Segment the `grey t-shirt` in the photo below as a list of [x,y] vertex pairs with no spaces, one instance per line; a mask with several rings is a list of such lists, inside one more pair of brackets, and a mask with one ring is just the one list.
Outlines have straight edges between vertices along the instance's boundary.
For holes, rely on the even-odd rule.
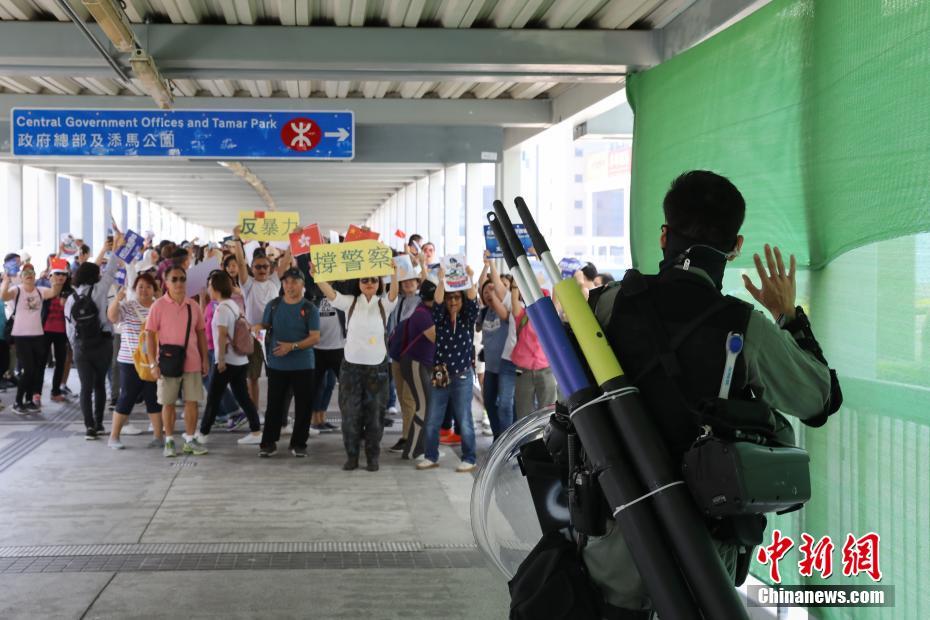
[[336,310],[332,305],[329,299],[324,297],[319,304],[320,328],[320,339],[315,348],[321,350],[336,350],[345,348],[345,339],[340,321]]

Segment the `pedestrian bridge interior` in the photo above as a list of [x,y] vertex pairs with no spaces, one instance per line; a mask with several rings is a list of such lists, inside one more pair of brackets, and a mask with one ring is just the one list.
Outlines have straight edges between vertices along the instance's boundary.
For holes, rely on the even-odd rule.
[[[751,301],[740,280],[765,242],[785,246],[799,258],[798,295],[844,385],[845,406],[823,433],[798,431],[810,457],[815,499],[802,511],[769,519],[766,542],[776,528],[795,537],[881,533],[884,585],[895,585],[895,608],[748,608],[750,618],[922,618],[930,616],[930,597],[920,562],[930,554],[930,372],[930,219],[925,187],[930,133],[926,112],[930,9],[923,1],[818,3],[794,0],[0,0],[0,251],[30,255],[39,272],[66,234],[84,240],[95,257],[115,230],[151,231],[155,240],[222,244],[245,211],[298,213],[301,225],[317,224],[324,237],[364,225],[397,251],[413,233],[432,243],[437,256],[461,254],[477,274],[486,248],[485,225],[494,200],[523,196],[557,258],[590,261],[616,278],[633,265],[650,274],[658,263],[662,195],[681,171],[703,167],[731,177],[747,197],[746,247],[724,279],[724,292]],[[166,459],[154,448],[144,407],[135,407],[129,420],[142,434],[124,436],[125,450],[109,450],[105,441],[84,441],[85,427],[76,397],[52,402],[48,367],[40,413],[13,415],[14,384],[0,383],[0,618],[152,618],[178,613],[193,618],[506,618],[510,607],[507,579],[476,544],[471,503],[475,472],[456,472],[458,445],[441,445],[440,467],[425,472],[387,449],[401,437],[401,417],[388,414],[379,471],[342,471],[343,439],[338,431],[311,436],[307,458],[294,458],[282,448],[270,459],[256,458],[257,446],[238,445],[244,431],[211,433],[208,455]],[[45,155],[24,156],[15,113],[46,108],[103,111],[352,113],[351,127],[325,132],[335,145],[351,145],[351,155],[333,160],[172,156],[74,156],[56,150],[55,130],[48,131]],[[479,471],[493,446],[477,383],[472,401]],[[791,585],[818,583],[797,574],[796,550],[781,565]],[[326,423],[340,425],[339,384],[326,412]],[[873,585],[875,580],[838,574],[829,585]],[[756,562],[749,583],[771,583],[768,566]],[[263,377],[258,411],[264,414],[269,386]],[[65,385],[76,395],[82,387],[74,371]]]

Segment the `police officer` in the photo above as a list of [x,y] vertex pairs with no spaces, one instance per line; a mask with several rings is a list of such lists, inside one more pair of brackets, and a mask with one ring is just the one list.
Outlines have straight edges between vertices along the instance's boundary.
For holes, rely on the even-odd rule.
[[[829,369],[801,307],[796,305],[796,261],[792,254],[787,267],[779,249],[764,245],[764,256],[753,255],[759,283],[743,275],[745,288],[772,316],[772,321],[745,302],[721,294],[725,266],[739,255],[744,239],[739,233],[745,214],[745,202],[739,191],[728,179],[709,171],[693,170],[675,178],[663,202],[665,219],[659,240],[664,256],[657,275],[644,276],[631,269],[620,283],[592,291],[590,301],[627,376],[638,387],[676,466],[702,431],[701,405],[722,398],[761,402],[769,408],[797,418],[810,427],[819,427],[839,408],[842,398],[834,372]],[[584,551],[585,564],[610,605],[630,610],[648,610],[651,606],[618,528],[611,521],[607,536],[590,539]],[[708,522],[715,544],[735,583],[743,582],[753,546],[761,542],[766,519],[755,515]],[[737,356],[726,352],[734,334],[743,345]],[[786,420],[778,415],[783,431],[791,432]]]

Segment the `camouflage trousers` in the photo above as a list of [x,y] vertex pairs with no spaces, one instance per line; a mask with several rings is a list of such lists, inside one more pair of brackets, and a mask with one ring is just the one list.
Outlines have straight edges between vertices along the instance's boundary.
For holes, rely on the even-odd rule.
[[339,406],[341,411],[343,440],[347,456],[351,458],[358,458],[362,439],[365,439],[365,453],[368,460],[377,459],[380,453],[380,444],[383,434],[383,421],[389,397],[389,366],[387,362],[377,365],[361,365],[343,361],[339,378]]

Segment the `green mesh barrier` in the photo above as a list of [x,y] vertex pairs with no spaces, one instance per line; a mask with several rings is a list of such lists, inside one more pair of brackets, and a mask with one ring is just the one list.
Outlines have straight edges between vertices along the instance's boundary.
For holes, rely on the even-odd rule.
[[627,93],[635,114],[631,201],[631,244],[634,266],[651,266],[659,259],[655,242],[662,221],[661,200],[671,180],[686,169],[709,168],[732,178],[747,200],[746,248],[752,250],[773,240],[795,252],[802,264],[817,269],[844,251],[874,241],[930,229],[930,112],[930,0],[776,0],[700,45],[649,71],[629,77]]
[[[926,568],[930,546],[930,234],[930,200],[930,0],[776,0],[710,40],[656,68],[629,78],[628,95],[636,113],[631,208],[631,248],[635,265],[650,273],[658,263],[662,198],[672,178],[691,168],[711,169],[731,177],[747,199],[744,254],[728,271],[723,291],[748,299],[739,278],[741,268],[752,275],[751,255],[768,241],[796,254],[805,270],[799,274],[799,302],[807,308],[827,357],[839,373],[846,397],[843,409],[822,429],[798,428],[799,441],[812,454],[813,498],[803,511],[771,519],[766,541],[776,526],[795,540],[795,547],[780,564],[784,584],[805,583],[798,573],[800,532],[834,539],[834,576],[825,582],[815,575],[809,584],[872,584],[871,578],[842,576],[842,547],[847,533],[879,532],[882,584],[895,586],[895,608],[811,608],[815,618],[930,618],[930,579]],[[768,582],[768,568],[754,563],[753,575]]]

